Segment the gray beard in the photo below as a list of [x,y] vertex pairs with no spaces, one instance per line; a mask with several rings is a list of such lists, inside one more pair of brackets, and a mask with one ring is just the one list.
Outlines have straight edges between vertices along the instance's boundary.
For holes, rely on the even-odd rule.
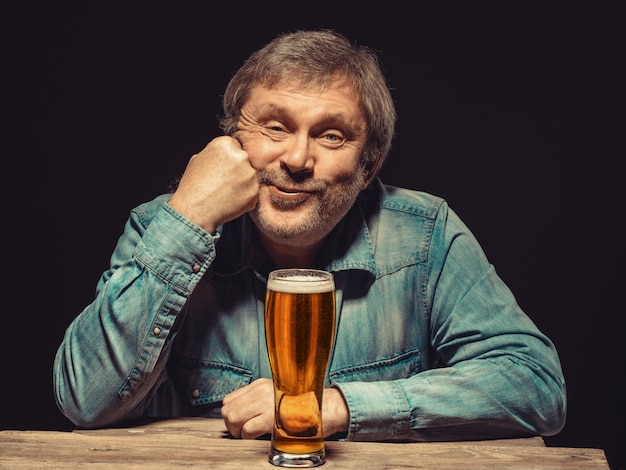
[[334,228],[350,209],[358,196],[365,181],[365,175],[361,171],[350,178],[346,178],[331,186],[322,181],[314,180],[308,180],[298,181],[284,172],[262,170],[258,172],[260,186],[283,183],[312,193],[309,197],[298,200],[286,201],[280,198],[271,198],[269,203],[283,214],[284,220],[288,221],[291,211],[304,205],[310,205],[310,217],[304,222],[297,225],[282,224],[282,221],[275,222],[265,217],[263,209],[259,204],[250,214],[259,231],[275,242],[294,247],[310,245],[319,242]]

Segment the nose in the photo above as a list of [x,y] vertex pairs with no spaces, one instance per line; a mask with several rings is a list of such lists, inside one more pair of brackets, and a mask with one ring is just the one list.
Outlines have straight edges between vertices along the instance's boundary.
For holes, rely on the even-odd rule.
[[305,134],[301,134],[299,135],[295,135],[290,140],[287,148],[281,159],[282,166],[286,168],[293,174],[300,173],[310,172],[313,170],[314,162],[314,158],[311,152],[312,151],[309,136]]

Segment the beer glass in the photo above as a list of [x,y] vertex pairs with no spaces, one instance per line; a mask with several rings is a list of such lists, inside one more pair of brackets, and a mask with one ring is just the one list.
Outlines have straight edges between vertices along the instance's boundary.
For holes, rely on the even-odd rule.
[[265,309],[265,328],[267,345],[274,387],[275,411],[269,461],[274,465],[286,467],[314,467],[325,463],[325,451],[323,439],[321,410],[325,378],[334,338],[335,324],[335,288],[332,274],[324,271],[305,269],[282,269],[271,272],[268,279]]

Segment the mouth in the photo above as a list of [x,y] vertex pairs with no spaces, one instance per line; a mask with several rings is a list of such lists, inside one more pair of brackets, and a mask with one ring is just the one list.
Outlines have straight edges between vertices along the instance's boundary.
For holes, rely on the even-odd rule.
[[280,197],[304,197],[310,195],[310,192],[302,190],[301,188],[294,188],[283,186],[269,185],[270,189],[272,193]]
[[300,188],[293,188],[285,186],[272,185],[272,189],[273,188],[278,192],[286,194],[297,194],[308,193],[308,191],[306,191]]
[[274,205],[285,208],[293,208],[305,202],[312,196],[312,192],[301,190],[303,189],[284,186],[268,185],[270,197]]

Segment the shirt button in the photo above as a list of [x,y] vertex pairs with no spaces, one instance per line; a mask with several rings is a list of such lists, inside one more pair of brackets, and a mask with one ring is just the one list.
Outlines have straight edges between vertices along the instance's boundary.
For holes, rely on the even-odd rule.
[[153,335],[155,336],[159,336],[161,332],[161,329],[159,327],[155,327],[153,330]]
[[198,398],[200,397],[200,393],[199,389],[194,389],[192,392],[192,397],[197,399]]
[[201,268],[199,264],[197,263],[195,263],[192,267],[192,269],[193,273],[197,273],[199,272]]

